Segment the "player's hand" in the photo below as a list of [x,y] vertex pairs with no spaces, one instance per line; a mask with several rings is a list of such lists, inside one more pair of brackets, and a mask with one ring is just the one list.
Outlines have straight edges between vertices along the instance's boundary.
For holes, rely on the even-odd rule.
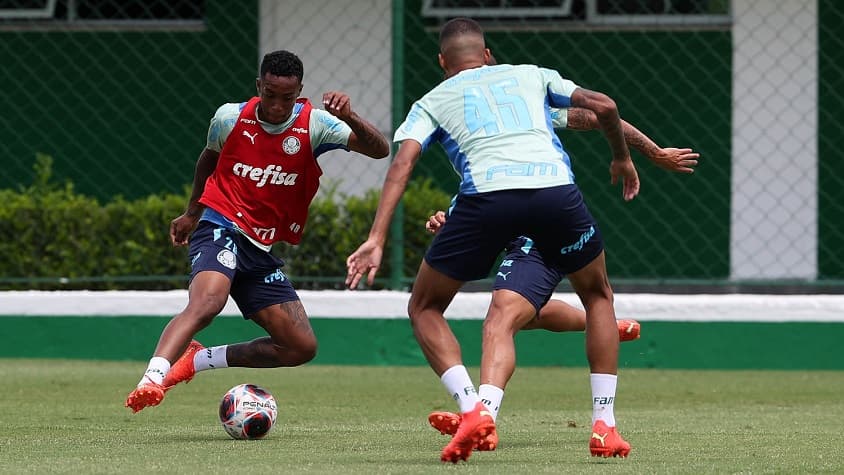
[[200,216],[192,217],[187,214],[183,214],[171,221],[170,230],[170,239],[173,246],[184,246],[188,244],[190,234],[192,233],[198,223],[199,217]]
[[437,211],[434,215],[430,216],[428,220],[425,224],[426,230],[435,235],[446,222],[446,214],[442,211]]
[[640,184],[638,174],[632,160],[628,158],[624,160],[612,160],[610,167],[611,178],[611,182],[614,186],[620,180],[622,181],[623,197],[624,201],[629,201],[639,194]]
[[694,173],[694,168],[698,163],[699,153],[694,152],[689,148],[661,148],[653,155],[648,157],[655,165],[666,170],[681,173]]
[[383,251],[383,247],[372,240],[367,240],[353,253],[346,259],[347,269],[347,276],[345,282],[346,286],[351,289],[355,289],[365,274],[367,275],[367,284],[371,286],[374,282],[375,275],[380,267]]
[[326,111],[346,122],[351,116],[352,112],[350,99],[347,94],[339,91],[330,91],[323,94],[323,105]]

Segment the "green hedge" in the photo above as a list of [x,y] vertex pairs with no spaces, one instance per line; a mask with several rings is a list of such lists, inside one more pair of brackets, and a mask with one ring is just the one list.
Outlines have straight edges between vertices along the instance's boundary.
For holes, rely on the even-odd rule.
[[[0,289],[163,289],[184,288],[189,270],[186,248],[173,248],[169,242],[169,222],[183,211],[190,192],[187,186],[182,194],[161,194],[130,201],[118,196],[106,203],[76,192],[72,183],[57,185],[52,180],[52,158],[40,155],[36,160],[34,184],[14,190],[0,188]],[[302,242],[299,246],[277,245],[272,251],[286,261],[285,271],[302,288],[341,288],[345,274],[345,258],[366,238],[377,206],[379,191],[371,190],[359,197],[341,195],[329,184],[311,205],[309,222]],[[405,193],[404,248],[404,276],[412,277],[431,238],[422,227],[431,213],[448,205],[450,197],[426,180],[413,180]],[[389,239],[380,276],[384,280],[391,273],[390,252],[395,240]]]

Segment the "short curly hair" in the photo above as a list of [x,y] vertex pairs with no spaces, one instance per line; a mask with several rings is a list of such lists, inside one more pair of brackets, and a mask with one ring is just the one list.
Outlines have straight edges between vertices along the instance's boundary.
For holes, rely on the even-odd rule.
[[440,47],[451,38],[467,34],[474,34],[484,36],[483,30],[477,22],[469,18],[459,17],[451,20],[444,24],[440,32],[439,39]]
[[263,57],[259,71],[261,79],[268,73],[276,76],[287,77],[294,76],[301,82],[303,78],[304,71],[303,64],[300,58],[291,52],[284,50],[278,50],[267,54]]

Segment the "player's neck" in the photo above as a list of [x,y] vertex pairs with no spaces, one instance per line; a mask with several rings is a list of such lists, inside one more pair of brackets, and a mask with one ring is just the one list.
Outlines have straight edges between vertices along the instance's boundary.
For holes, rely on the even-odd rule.
[[447,77],[451,77],[458,74],[463,71],[470,69],[473,69],[481,67],[486,65],[481,61],[469,61],[460,64],[457,68],[455,68],[453,73]]

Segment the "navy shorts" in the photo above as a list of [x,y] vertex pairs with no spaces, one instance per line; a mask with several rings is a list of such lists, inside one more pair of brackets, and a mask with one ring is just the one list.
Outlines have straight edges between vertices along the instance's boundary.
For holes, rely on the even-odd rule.
[[603,242],[596,223],[588,209],[577,186],[572,184],[549,188],[506,190],[457,197],[445,224],[435,237],[425,256],[426,262],[436,270],[456,280],[467,281],[487,278],[500,252],[520,236],[529,236],[545,266],[562,276],[580,270],[603,252]]
[[299,300],[298,296],[287,276],[281,270],[284,264],[282,260],[257,247],[239,231],[206,221],[200,221],[190,240],[189,255],[191,266],[191,281],[197,273],[204,271],[215,271],[226,275],[231,281],[230,294],[245,318],[249,318],[259,311],[272,305]]
[[521,237],[510,243],[506,249],[504,258],[499,266],[493,285],[494,290],[508,290],[518,293],[529,301],[535,308],[537,312],[546,304],[565,274],[552,266],[547,265],[543,258],[535,247],[532,238]]

